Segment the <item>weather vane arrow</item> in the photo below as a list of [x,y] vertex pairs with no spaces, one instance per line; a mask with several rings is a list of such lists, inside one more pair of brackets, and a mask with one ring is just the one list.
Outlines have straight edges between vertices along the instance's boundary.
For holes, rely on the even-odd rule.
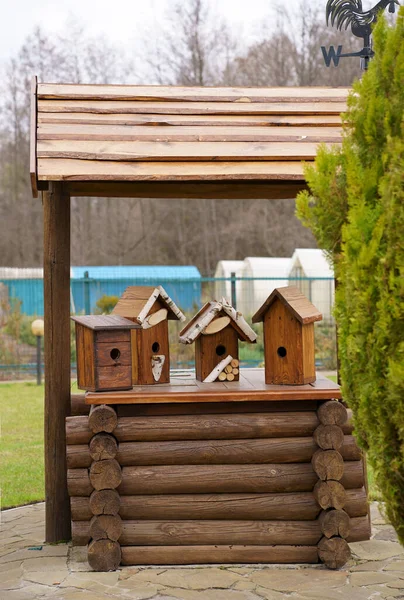
[[334,66],[338,66],[340,58],[351,57],[361,57],[361,67],[366,71],[370,59],[374,54],[372,48],[371,39],[372,27],[377,21],[379,14],[388,7],[390,13],[394,13],[396,5],[401,5],[397,0],[381,0],[370,10],[364,11],[362,5],[362,0],[328,0],[326,7],[326,17],[327,25],[336,26],[337,30],[347,29],[349,25],[354,36],[358,37],[363,39],[364,47],[358,52],[342,54],[342,44],[335,50],[334,46],[330,46],[328,50],[323,45],[321,48],[326,66],[329,67],[332,61]]

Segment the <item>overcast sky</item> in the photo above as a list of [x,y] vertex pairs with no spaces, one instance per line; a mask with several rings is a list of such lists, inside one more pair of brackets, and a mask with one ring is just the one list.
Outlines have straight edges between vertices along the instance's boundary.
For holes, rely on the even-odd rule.
[[[114,41],[125,43],[132,42],[141,36],[143,29],[152,27],[154,21],[162,21],[169,8],[175,4],[175,0],[13,0],[0,0],[2,24],[0,40],[0,60],[4,60],[13,54],[21,45],[26,36],[39,24],[49,31],[61,33],[68,19],[72,17],[83,23],[88,31],[95,34],[105,33]],[[271,13],[271,9],[275,4],[275,0],[208,0],[214,10],[225,16],[237,31],[241,28],[248,41],[255,37],[263,20],[267,20]],[[287,7],[297,6],[300,0],[287,0]],[[312,3],[314,0],[304,0]]]

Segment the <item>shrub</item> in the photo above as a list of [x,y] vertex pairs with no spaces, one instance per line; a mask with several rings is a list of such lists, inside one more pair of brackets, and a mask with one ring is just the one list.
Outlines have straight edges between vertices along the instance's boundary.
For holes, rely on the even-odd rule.
[[120,297],[114,295],[108,296],[109,295],[104,295],[98,299],[96,303],[97,308],[95,312],[98,314],[110,314],[117,303]]
[[354,410],[356,434],[362,447],[366,450],[386,506],[387,515],[396,529],[400,540],[404,542],[404,251],[402,240],[404,221],[404,9],[401,7],[396,25],[390,28],[384,19],[380,20],[374,32],[375,57],[363,79],[354,85],[354,93],[350,96],[345,120],[347,132],[341,149],[321,149],[314,167],[306,167],[306,177],[310,191],[299,195],[296,211],[304,223],[311,228],[320,246],[325,248],[333,261],[337,280],[335,311],[339,334],[339,351],[344,398]]

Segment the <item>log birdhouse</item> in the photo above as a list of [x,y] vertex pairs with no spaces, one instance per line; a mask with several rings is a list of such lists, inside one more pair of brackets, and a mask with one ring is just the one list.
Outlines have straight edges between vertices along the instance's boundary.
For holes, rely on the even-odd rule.
[[147,385],[159,383],[168,383],[170,379],[169,372],[170,367],[169,348],[168,319],[185,321],[185,316],[168,295],[162,287],[135,286],[127,288],[113,310],[113,314],[129,319],[139,326],[131,330],[132,364],[132,379],[133,385]]
[[186,344],[195,343],[195,360],[196,378],[201,382],[226,381],[239,381],[239,355],[238,344],[239,340],[252,343],[256,342],[256,334],[247,323],[241,314],[234,309],[224,297],[221,301],[213,301],[206,303],[180,333],[180,342]]
[[71,317],[75,321],[76,335],[77,368],[78,388],[91,391],[123,390],[132,388],[131,332],[140,326],[122,317],[111,315],[89,316]]
[[322,320],[322,315],[308,299],[295,287],[282,287],[274,290],[252,319],[254,323],[263,322],[264,335],[265,379],[266,384],[276,384],[299,385],[310,383],[316,381],[315,366],[314,333],[314,322]]

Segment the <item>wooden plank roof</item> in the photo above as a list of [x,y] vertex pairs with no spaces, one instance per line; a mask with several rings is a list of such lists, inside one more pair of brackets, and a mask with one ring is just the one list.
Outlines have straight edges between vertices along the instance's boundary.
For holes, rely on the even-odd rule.
[[220,88],[152,86],[39,84],[33,87],[32,133],[31,138],[31,178],[34,196],[38,188],[45,190],[49,181],[76,182],[90,183],[109,182],[199,182],[207,184],[213,182],[272,182],[294,184],[293,191],[305,186],[301,161],[314,161],[318,143],[341,143],[341,114],[346,108],[348,88]]
[[87,315],[85,316],[74,316],[70,319],[90,329],[94,330],[117,329],[133,329],[141,327],[138,324],[116,315]]
[[304,325],[322,320],[322,315],[318,310],[302,292],[296,286],[286,286],[288,287],[276,288],[273,291],[264,303],[254,315],[252,318],[253,323],[263,322],[265,314],[274,301],[278,299],[289,309],[298,320],[298,321]]

